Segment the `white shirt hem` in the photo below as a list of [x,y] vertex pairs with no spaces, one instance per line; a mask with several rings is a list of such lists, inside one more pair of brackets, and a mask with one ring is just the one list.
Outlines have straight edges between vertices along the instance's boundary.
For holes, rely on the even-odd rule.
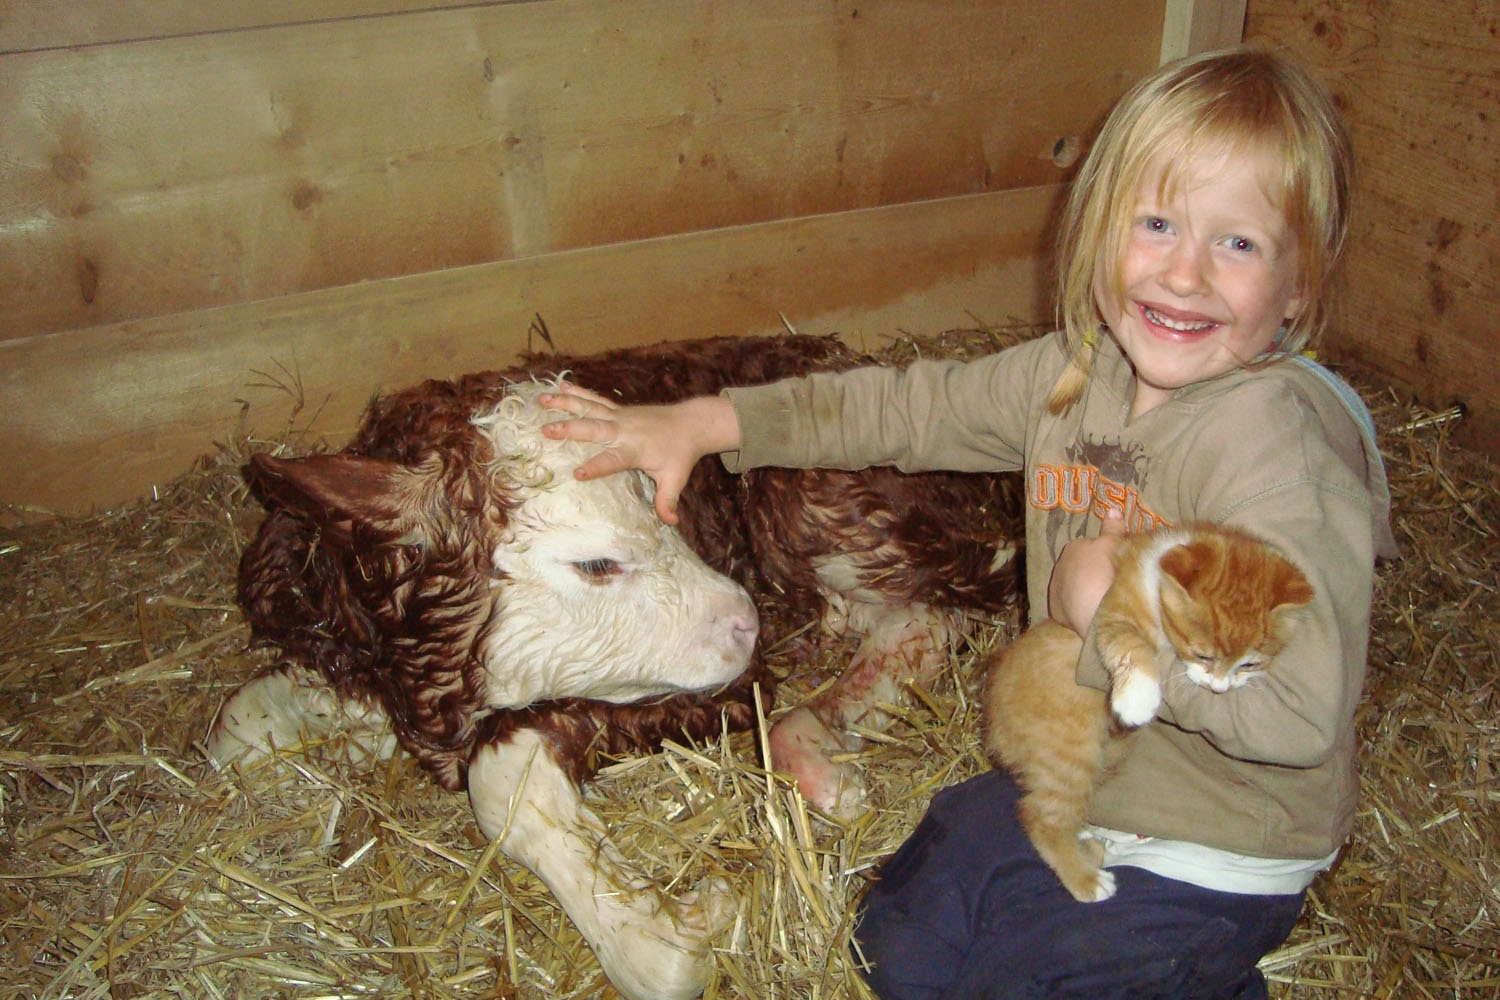
[[1216,891],[1255,895],[1289,895],[1303,892],[1317,875],[1331,866],[1337,857],[1337,850],[1323,859],[1284,859],[1247,856],[1188,842],[1149,837],[1091,826],[1085,832],[1104,846],[1104,867],[1128,866],[1141,868],[1162,876]]

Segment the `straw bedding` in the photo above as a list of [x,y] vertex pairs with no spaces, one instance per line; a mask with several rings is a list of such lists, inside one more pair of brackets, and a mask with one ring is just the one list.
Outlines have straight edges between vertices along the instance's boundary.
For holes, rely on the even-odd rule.
[[[339,740],[222,775],[207,767],[200,743],[220,698],[260,665],[232,597],[235,561],[260,516],[239,483],[238,466],[250,448],[307,449],[295,432],[278,442],[233,441],[148,501],[92,517],[21,525],[23,512],[0,510],[0,667],[0,996],[33,998],[612,997],[583,943],[537,881],[480,840],[463,797],[441,792],[402,757],[372,769],[352,764]],[[1500,986],[1500,698],[1496,686],[1500,507],[1495,464],[1450,442],[1454,414],[1430,412],[1356,379],[1380,426],[1405,559],[1379,569],[1369,683],[1361,715],[1363,798],[1355,833],[1339,864],[1316,882],[1293,938],[1264,962],[1275,997],[1494,997]],[[1020,613],[986,624],[940,685],[916,695],[893,732],[871,739],[859,759],[871,782],[873,810],[844,828],[811,814],[782,779],[761,771],[754,732],[609,766],[587,793],[626,851],[660,884],[680,889],[709,874],[728,879],[746,905],[733,937],[723,940],[709,997],[804,999],[869,996],[846,953],[851,906],[880,862],[908,833],[936,789],[979,772],[976,654],[1013,634]],[[979,330],[892,341],[881,352],[898,363],[917,353],[970,354],[993,349],[1017,333]],[[784,686],[782,705],[810,691],[815,677]],[[825,675],[835,672],[842,650],[825,649]]]

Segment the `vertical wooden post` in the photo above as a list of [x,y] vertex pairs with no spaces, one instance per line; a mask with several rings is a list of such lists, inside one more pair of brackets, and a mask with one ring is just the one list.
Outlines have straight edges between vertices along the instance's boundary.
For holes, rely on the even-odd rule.
[[1192,54],[1233,45],[1242,41],[1247,0],[1166,0],[1162,36],[1161,63]]

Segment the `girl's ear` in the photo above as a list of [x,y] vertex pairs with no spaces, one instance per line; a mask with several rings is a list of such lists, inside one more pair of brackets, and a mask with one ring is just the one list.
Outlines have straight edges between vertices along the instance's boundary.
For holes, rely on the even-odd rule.
[[1288,301],[1284,316],[1285,323],[1289,324],[1295,321],[1302,311],[1306,303],[1305,297],[1300,292]]

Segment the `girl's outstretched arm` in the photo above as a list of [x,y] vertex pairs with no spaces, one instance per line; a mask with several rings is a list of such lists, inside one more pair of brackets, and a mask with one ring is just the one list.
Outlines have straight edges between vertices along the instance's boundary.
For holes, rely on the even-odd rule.
[[559,392],[542,395],[539,400],[542,406],[571,414],[571,419],[544,425],[543,432],[547,437],[605,444],[604,449],[577,469],[574,475],[583,480],[634,468],[644,471],[656,484],[655,508],[664,522],[676,525],[678,499],[696,462],[706,455],[736,450],[740,444],[739,421],[729,400],[716,396],[699,397],[668,405],[623,406],[582,388],[564,382]]

